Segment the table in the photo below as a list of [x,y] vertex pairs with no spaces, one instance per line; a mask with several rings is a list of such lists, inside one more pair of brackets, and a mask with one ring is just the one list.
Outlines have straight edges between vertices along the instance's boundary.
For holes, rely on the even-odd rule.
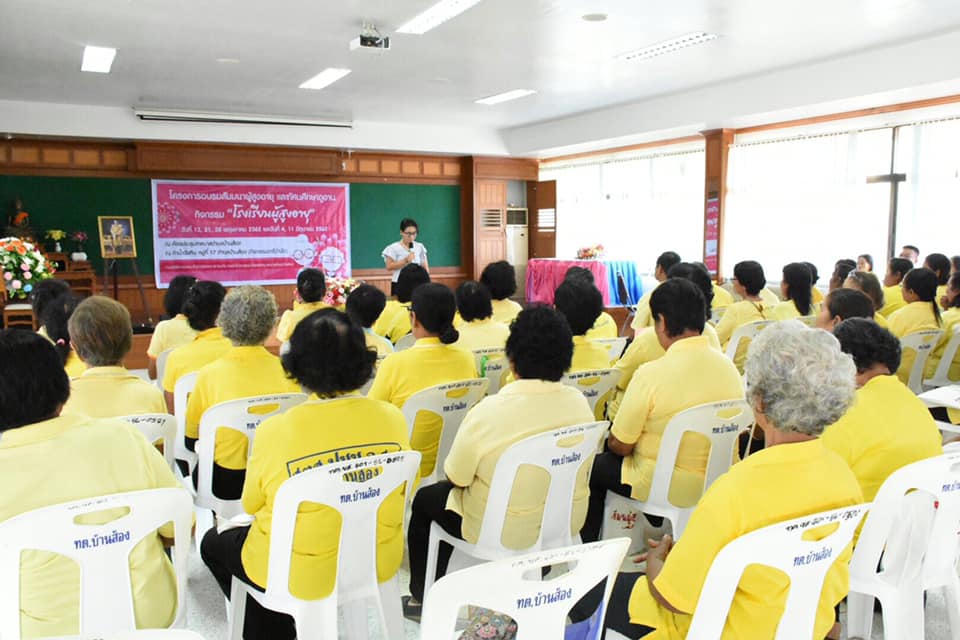
[[624,306],[628,302],[620,299],[617,283],[617,273],[622,274],[633,303],[639,300],[643,292],[643,286],[635,261],[599,260],[568,260],[553,258],[549,259],[532,259],[528,261],[526,279],[526,299],[528,303],[539,302],[553,305],[555,288],[560,285],[569,267],[577,266],[590,270],[594,276],[596,284],[602,295],[605,306]]

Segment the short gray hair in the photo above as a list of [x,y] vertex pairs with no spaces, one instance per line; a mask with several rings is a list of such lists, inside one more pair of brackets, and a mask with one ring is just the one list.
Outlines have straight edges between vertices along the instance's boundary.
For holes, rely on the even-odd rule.
[[774,427],[780,431],[818,436],[845,413],[854,400],[856,368],[851,357],[840,350],[839,343],[833,335],[823,330],[809,328],[797,320],[781,321],[763,331],[750,343],[745,368],[747,383],[747,400],[756,408],[760,408]]
[[252,346],[262,344],[270,334],[276,321],[278,307],[273,294],[260,286],[243,286],[232,289],[224,298],[218,320],[224,335],[236,346]]

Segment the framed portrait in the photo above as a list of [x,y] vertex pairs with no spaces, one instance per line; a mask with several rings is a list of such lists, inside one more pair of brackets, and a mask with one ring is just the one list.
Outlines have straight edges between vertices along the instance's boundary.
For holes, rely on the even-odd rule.
[[98,216],[98,226],[102,259],[122,258],[137,258],[137,253],[134,232],[133,218],[129,216]]

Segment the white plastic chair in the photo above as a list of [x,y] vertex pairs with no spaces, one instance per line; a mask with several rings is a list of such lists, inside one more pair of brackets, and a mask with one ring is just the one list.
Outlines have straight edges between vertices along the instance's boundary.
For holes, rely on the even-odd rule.
[[[784,611],[777,627],[776,640],[808,639],[813,637],[817,611],[826,574],[851,541],[855,530],[869,505],[861,504],[807,516],[757,529],[731,541],[716,555],[708,573],[693,615],[687,637],[699,640],[720,640],[728,613],[744,570],[751,565],[763,565],[780,570],[790,578],[790,587]],[[803,540],[806,531],[833,523],[839,524],[835,531],[818,540]]]
[[509,370],[509,363],[505,355],[504,349],[499,347],[490,347],[471,350],[475,358],[476,369],[490,382],[487,391],[487,395],[495,395],[501,387],[505,377]]
[[[285,480],[275,495],[269,549],[266,592],[261,592],[233,577],[230,602],[230,640],[241,640],[247,594],[268,609],[292,615],[299,640],[337,639],[338,635],[337,608],[343,605],[354,605],[344,611],[350,638],[367,637],[367,615],[362,600],[374,598],[383,635],[390,640],[401,640],[404,636],[398,577],[380,584],[377,578],[377,513],[382,503],[399,487],[406,484],[404,504],[410,501],[421,456],[416,451],[403,451],[314,468]],[[302,502],[321,504],[338,511],[342,519],[335,584],[332,593],[323,600],[303,600],[290,593],[289,584],[291,559],[298,508]],[[350,478],[373,476],[361,483]]]
[[[257,396],[238,399],[220,403],[206,410],[201,417],[199,428],[199,438],[196,446],[198,457],[196,506],[214,511],[218,516],[229,519],[244,513],[240,499],[229,500],[217,497],[213,493],[212,487],[216,436],[219,429],[228,429],[239,433],[248,439],[247,453],[248,459],[252,452],[255,429],[265,420],[307,400],[307,395],[300,393],[289,393]],[[262,413],[254,413],[253,409],[262,409],[276,404],[276,409]]]
[[916,355],[908,379],[907,385],[914,393],[919,394],[923,392],[922,380],[926,364],[930,354],[943,334],[943,330],[932,330],[912,333],[900,338],[901,349],[904,354],[909,350],[914,351]]
[[183,629],[142,629],[110,635],[107,640],[204,640],[203,636],[194,631]]
[[173,348],[162,351],[158,356],[156,364],[157,377],[155,382],[160,389],[163,390],[163,380],[165,371],[166,363]]
[[678,507],[669,501],[670,487],[683,435],[688,432],[698,433],[710,438],[710,446],[703,487],[703,492],[734,463],[739,434],[749,430],[754,420],[754,415],[750,406],[743,400],[730,400],[699,405],[676,414],[665,427],[657,456],[650,490],[646,501],[642,502],[608,491],[606,498],[602,539],[625,535],[627,526],[632,524],[631,519],[614,519],[614,510],[624,513],[642,513],[664,517],[671,522],[674,539],[679,539],[695,507]]
[[146,414],[122,416],[120,419],[136,427],[146,437],[147,441],[152,444],[159,440],[163,442],[163,455],[171,469],[179,476],[175,461],[175,446],[177,423],[173,415],[157,413],[155,414]]
[[463,419],[469,410],[485,397],[489,383],[486,378],[450,382],[426,388],[410,396],[401,409],[408,426],[411,439],[417,417],[422,412],[439,416],[443,421],[435,466],[426,477],[421,478],[420,487],[435,483],[442,472],[444,462]]
[[612,338],[594,339],[592,342],[604,345],[608,349],[610,357],[611,364],[615,363],[620,358],[623,353],[627,343],[627,338],[623,336]]
[[402,337],[398,340],[394,347],[395,352],[401,351],[413,347],[416,342],[416,337],[412,333],[408,333]]
[[[487,563],[444,576],[434,589],[427,592],[424,603],[420,637],[424,640],[449,640],[456,637],[455,629],[460,608],[464,605],[478,606],[507,614],[517,623],[517,640],[539,640],[545,638],[563,639],[569,609],[599,583],[607,579],[599,612],[595,615],[598,622],[594,637],[599,637],[606,608],[617,573],[629,543],[625,538],[537,552]],[[576,563],[572,570],[548,582],[541,581],[541,568],[553,565]]]
[[951,380],[948,375],[951,367],[958,357],[958,351],[960,351],[960,327],[958,327],[950,338],[946,345],[933,377],[923,381],[923,387],[928,388],[942,387],[960,383],[960,380]]
[[747,340],[751,341],[764,329],[776,323],[774,320],[758,320],[741,325],[734,331],[728,343],[725,354],[730,360],[734,361],[741,342]]
[[[176,616],[171,626],[183,626],[186,621],[187,566],[193,509],[189,493],[182,489],[165,488],[130,492],[83,499],[45,507],[24,513],[0,523],[0,636],[6,640],[20,640],[20,552],[27,550],[47,551],[70,558],[80,566],[80,634],[84,637],[101,636],[136,629],[128,555],[142,539],[155,535],[161,526],[173,521],[176,545],[171,549],[177,587]],[[75,518],[86,514],[128,508],[128,513],[103,525],[77,524]]]
[[187,402],[196,384],[197,372],[193,372],[181,376],[174,385],[174,412],[177,423],[177,427],[174,451],[176,458],[187,462],[189,475],[194,471],[198,461],[197,453],[186,448],[185,441]]
[[[579,534],[571,531],[573,502],[579,472],[583,464],[591,465],[600,439],[605,434],[609,423],[604,421],[571,426],[527,437],[509,446],[498,459],[490,487],[476,544],[470,543],[450,535],[435,522],[431,524],[424,589],[426,595],[435,580],[440,541],[446,542],[467,557],[486,561],[516,556],[535,551],[558,548],[575,544],[579,541]],[[501,536],[508,514],[509,501],[515,479],[522,466],[537,467],[550,474],[550,482],[536,540],[525,549],[512,549],[503,545]],[[582,438],[579,442],[563,447],[575,438]]]
[[879,599],[882,606],[884,639],[922,638],[924,626],[924,590],[944,589],[952,638],[960,638],[960,582],[956,569],[958,557],[957,531],[960,526],[960,451],[955,450],[946,454],[904,466],[889,476],[878,491],[857,543],[850,565],[850,593],[848,597],[848,636],[871,638],[874,598]]
[[622,374],[621,370],[613,368],[605,369],[589,370],[566,373],[559,382],[578,389],[588,401],[590,408],[594,413],[596,418],[600,419],[603,415],[596,415],[602,412],[606,402],[619,381]]

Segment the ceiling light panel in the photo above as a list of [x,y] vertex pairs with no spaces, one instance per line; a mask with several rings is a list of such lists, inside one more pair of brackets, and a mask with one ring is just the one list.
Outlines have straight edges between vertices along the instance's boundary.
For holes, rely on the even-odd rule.
[[537,91],[528,89],[516,89],[513,90],[479,99],[475,101],[477,104],[490,105],[494,105],[532,95]]
[[328,68],[315,76],[302,83],[298,88],[305,89],[320,90],[330,85],[351,73],[351,69],[333,68]]
[[117,51],[115,48],[94,46],[85,45],[82,61],[81,70],[85,72],[109,73]]
[[637,60],[648,59],[671,53],[679,50],[711,41],[719,37],[718,35],[704,32],[693,32],[640,49],[624,53],[615,57],[619,60],[630,61]]
[[398,28],[396,32],[400,33],[421,35],[471,8],[482,0],[441,0]]

